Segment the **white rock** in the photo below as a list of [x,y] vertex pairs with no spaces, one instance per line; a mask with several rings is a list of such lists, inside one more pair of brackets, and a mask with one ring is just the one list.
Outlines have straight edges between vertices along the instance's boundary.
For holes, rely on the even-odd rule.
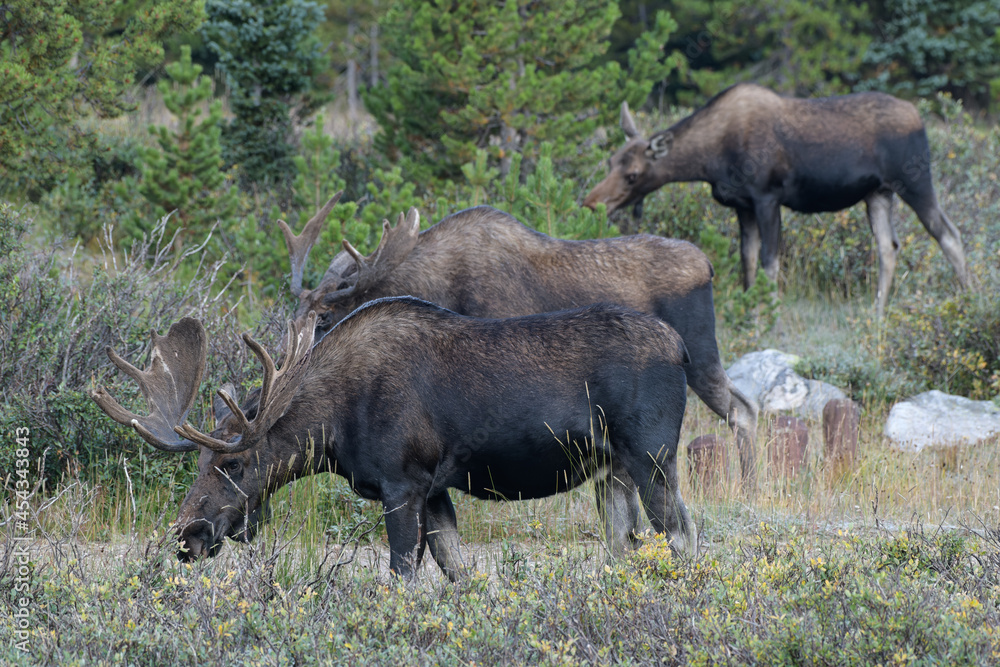
[[846,394],[835,386],[820,381],[805,379],[794,372],[793,367],[800,357],[772,349],[750,353],[738,360],[726,371],[736,386],[747,396],[758,403],[759,407],[766,412],[792,412],[811,419],[821,419],[823,406],[832,398],[846,398]]
[[951,446],[976,443],[1000,434],[1000,407],[989,401],[978,401],[933,390],[918,395],[896,404],[891,409],[884,431],[894,446],[904,451],[916,452],[930,445]]

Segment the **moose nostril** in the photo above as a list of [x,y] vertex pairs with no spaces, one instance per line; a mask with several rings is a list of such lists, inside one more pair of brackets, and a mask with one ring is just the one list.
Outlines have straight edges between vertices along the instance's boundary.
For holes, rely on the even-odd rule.
[[183,540],[181,547],[177,553],[178,560],[182,562],[188,562],[196,560],[203,556],[204,548],[204,541],[189,536]]
[[209,528],[200,530],[189,530],[179,535],[180,547],[178,551],[178,559],[183,562],[190,562],[201,558],[207,555],[209,547],[212,541],[212,532]]

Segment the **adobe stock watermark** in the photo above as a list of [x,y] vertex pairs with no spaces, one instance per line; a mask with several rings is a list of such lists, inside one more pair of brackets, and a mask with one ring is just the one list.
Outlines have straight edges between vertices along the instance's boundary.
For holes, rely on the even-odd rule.
[[13,602],[13,635],[15,648],[24,653],[28,653],[31,622],[31,609],[33,602],[31,591],[32,566],[28,547],[34,536],[34,529],[29,520],[29,500],[31,495],[30,464],[29,458],[30,430],[26,427],[17,427],[14,434],[16,441],[14,479],[15,494],[13,503],[12,530],[13,539],[12,564],[14,586],[11,598]]

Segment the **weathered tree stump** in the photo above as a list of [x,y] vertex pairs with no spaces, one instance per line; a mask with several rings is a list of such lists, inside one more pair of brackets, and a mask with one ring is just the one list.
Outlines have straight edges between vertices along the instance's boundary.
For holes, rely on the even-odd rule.
[[823,414],[824,456],[828,464],[838,468],[843,466],[852,464],[857,455],[860,427],[860,408],[853,400],[846,399],[832,399],[824,405]]
[[725,439],[717,435],[703,435],[695,438],[688,444],[688,454],[689,472],[693,482],[697,482],[702,488],[709,488],[719,484],[728,482],[728,460]]
[[802,468],[805,463],[808,441],[808,427],[805,421],[792,416],[778,415],[769,425],[768,449],[770,465],[777,475],[788,477],[795,476]]

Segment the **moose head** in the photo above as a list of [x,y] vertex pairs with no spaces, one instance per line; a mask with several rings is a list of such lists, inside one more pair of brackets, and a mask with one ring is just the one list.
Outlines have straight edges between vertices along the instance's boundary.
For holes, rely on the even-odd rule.
[[200,451],[198,476],[182,504],[176,524],[182,547],[177,556],[183,561],[217,553],[226,536],[242,542],[252,539],[261,521],[265,519],[267,494],[304,473],[310,454],[286,432],[295,425],[281,423],[299,388],[308,364],[315,334],[316,314],[310,313],[302,324],[290,322],[284,342],[285,360],[279,370],[264,348],[246,333],[242,338],[264,367],[263,386],[240,407],[231,384],[218,390],[215,404],[216,428],[210,435],[200,432],[185,421],[196,398],[206,364],[207,340],[202,322],[188,316],[172,326],[166,336],[151,332],[152,343],[148,367],[141,371],[107,347],[107,353],[113,364],[138,384],[148,407],[148,415],[139,415],[125,409],[102,387],[97,387],[90,396],[112,419],[135,430],[144,440],[156,448],[168,452]]
[[665,158],[670,152],[674,137],[671,131],[658,132],[648,139],[641,135],[630,112],[627,102],[622,102],[620,114],[620,125],[626,137],[626,144],[609,159],[609,175],[592,189],[583,202],[584,206],[593,209],[600,203],[604,203],[608,214],[632,204],[640,207],[645,196],[662,185],[657,172],[657,162]]

